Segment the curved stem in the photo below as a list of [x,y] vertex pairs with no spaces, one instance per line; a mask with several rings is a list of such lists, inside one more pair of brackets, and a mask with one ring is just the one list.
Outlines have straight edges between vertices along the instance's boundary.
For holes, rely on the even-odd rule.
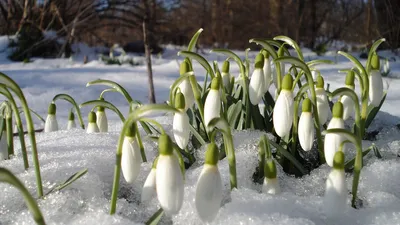
[[116,106],[109,102],[104,100],[92,100],[83,103],[79,105],[80,108],[84,106],[90,105],[94,105],[92,110],[93,112],[93,109],[99,106],[101,106],[105,108],[107,108],[113,111],[118,115],[122,122],[126,121],[125,120],[125,117],[123,115]]
[[76,113],[77,111],[79,121],[82,129],[85,129],[85,126],[82,117],[81,112],[76,102],[70,95],[66,94],[56,94],[58,95],[54,96],[53,101],[55,104],[55,101],[59,99],[63,99],[63,100],[67,101],[72,104],[75,109]]
[[102,91],[99,97],[100,99],[103,98],[104,98],[104,94],[108,92],[119,92],[117,90],[113,88],[108,88],[110,89],[106,89]]

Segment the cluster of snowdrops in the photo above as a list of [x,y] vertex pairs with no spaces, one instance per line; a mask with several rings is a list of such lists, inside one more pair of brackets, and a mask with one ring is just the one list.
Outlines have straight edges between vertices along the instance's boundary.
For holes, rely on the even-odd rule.
[[[49,132],[58,130],[56,115],[56,99],[64,99],[73,104],[70,114],[67,129],[76,128],[74,109],[77,114],[82,128],[85,128],[79,108],[89,105],[93,107],[88,116],[87,133],[108,132],[108,124],[105,108],[115,112],[124,123],[118,142],[113,188],[111,198],[110,214],[115,214],[121,171],[126,183],[134,183],[141,168],[141,163],[147,161],[139,129],[139,123],[151,139],[158,142],[159,154],[154,161],[150,172],[143,186],[141,202],[145,202],[157,195],[160,208],[149,221],[157,222],[164,213],[169,216],[178,214],[183,204],[185,172],[196,160],[196,156],[201,146],[206,146],[204,166],[197,182],[195,204],[200,219],[205,222],[212,222],[217,215],[221,204],[223,193],[221,177],[218,167],[219,160],[228,159],[231,189],[237,188],[235,148],[234,150],[232,130],[255,129],[265,131],[265,135],[260,136],[259,149],[259,163],[255,169],[254,181],[262,183],[264,194],[280,194],[280,185],[277,178],[277,162],[288,174],[305,175],[311,169],[304,166],[304,151],[318,151],[317,165],[326,164],[333,168],[327,178],[325,196],[326,205],[325,213],[329,216],[336,216],[344,211],[348,195],[344,168],[353,168],[352,206],[356,208],[357,192],[364,154],[377,147],[373,146],[363,151],[361,144],[368,128],[385,99],[379,58],[375,51],[384,39],[379,40],[372,45],[366,65],[362,65],[356,58],[346,52],[338,52],[354,63],[354,67],[344,70],[344,86],[331,92],[325,89],[324,79],[316,68],[318,64],[333,63],[327,60],[314,60],[306,62],[298,45],[290,38],[283,36],[276,37],[272,40],[254,39],[249,41],[259,44],[262,48],[253,61],[249,59],[247,49],[245,59],[241,59],[234,52],[224,49],[214,49],[213,52],[227,56],[220,70],[217,62],[210,63],[202,56],[192,51],[202,30],[200,29],[193,37],[186,51],[179,52],[183,59],[180,65],[180,76],[171,86],[169,99],[166,104],[154,104],[144,105],[134,100],[120,84],[107,80],[95,80],[86,85],[105,85],[111,87],[101,92],[99,99],[86,102],[78,106],[72,97],[66,94],[56,95],[50,105],[44,131]],[[126,118],[112,103],[105,100],[105,94],[110,91],[119,92],[125,97],[130,107],[130,113]],[[173,114],[173,137],[168,136],[163,127],[150,114],[161,112]],[[198,83],[192,65],[195,60],[204,67],[206,75],[203,85]],[[32,146],[39,197],[43,195],[41,184],[40,171],[36,148]],[[355,158],[345,160],[346,143],[352,143],[356,150]],[[17,110],[14,102],[2,108],[5,122],[1,125],[7,133],[8,126],[7,119],[8,107]],[[12,152],[2,150],[8,149],[3,137],[1,141],[2,158],[7,159]],[[230,73],[231,61],[235,62],[240,70],[239,76],[235,77]],[[354,118],[354,125],[349,129],[345,129],[345,121]],[[70,183],[84,174],[80,173],[68,182]],[[32,126],[28,124],[28,133],[34,133]],[[289,47],[293,48],[297,56],[292,56]],[[19,130],[23,129],[20,121],[16,119]],[[358,80],[359,93],[354,92]],[[275,88],[274,98],[269,92]],[[29,109],[24,113],[30,117]]]

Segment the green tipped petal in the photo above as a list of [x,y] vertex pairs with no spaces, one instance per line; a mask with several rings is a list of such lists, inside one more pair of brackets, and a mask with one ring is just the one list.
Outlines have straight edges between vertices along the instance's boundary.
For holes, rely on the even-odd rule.
[[[98,108],[97,108],[99,112],[104,112],[105,108],[102,106],[98,106]],[[99,100],[104,101],[104,98],[99,98]]]
[[154,160],[152,166],[152,168],[156,169],[159,157],[157,156]]
[[161,134],[158,141],[159,149],[160,156],[161,155],[172,155],[173,153],[172,141],[171,140],[169,136],[165,134]]
[[222,72],[225,73],[229,73],[230,66],[230,62],[227,60],[225,61],[224,62],[222,68]]
[[302,112],[311,112],[312,104],[310,99],[309,98],[305,98],[303,101],[302,106]]
[[264,58],[263,54],[259,53],[256,57],[255,60],[255,68],[262,69],[264,65]]
[[73,112],[71,110],[69,114],[68,120],[74,120],[75,118],[75,116]]
[[183,75],[188,72],[191,71],[190,66],[190,64],[185,60],[181,63],[180,68],[180,75]]
[[348,71],[347,75],[346,76],[345,84],[351,86],[355,86],[354,82],[355,78],[355,74],[354,71]]
[[324,88],[324,81],[323,77],[319,75],[317,78],[316,87],[319,88]]
[[343,116],[343,104],[339,101],[335,103],[333,107],[332,113],[333,117],[340,118],[344,117]]
[[52,104],[51,102],[48,108],[48,114],[55,115],[56,113],[56,107],[55,103],[52,102]]
[[210,143],[207,147],[207,149],[205,155],[205,164],[213,165],[217,165],[219,157],[219,151],[217,145],[214,143]]
[[176,95],[175,100],[175,107],[178,109],[184,109],[185,107],[185,99],[184,95],[180,92],[179,91]]
[[344,168],[345,156],[343,152],[341,151],[339,151],[335,153],[333,161],[333,168],[343,170]]
[[211,85],[211,89],[215,90],[219,90],[220,85],[220,81],[218,77],[214,77],[216,78],[213,78]]
[[263,50],[262,53],[264,57],[264,59],[268,59],[269,57],[269,53],[265,50]]
[[90,111],[88,115],[88,119],[89,123],[96,123],[96,118],[97,120],[96,116],[96,113],[92,111]]
[[282,89],[287,90],[292,90],[293,80],[292,76],[290,74],[286,74],[283,79],[282,88]]
[[380,61],[379,56],[375,53],[374,53],[371,60],[371,69],[374,70],[379,70],[380,68]]
[[136,133],[137,132],[136,127],[135,125],[131,125],[130,128],[127,129],[125,135],[127,137],[135,137]]
[[277,171],[276,166],[274,160],[268,160],[265,164],[264,171],[265,177],[271,179],[273,179],[277,177]]

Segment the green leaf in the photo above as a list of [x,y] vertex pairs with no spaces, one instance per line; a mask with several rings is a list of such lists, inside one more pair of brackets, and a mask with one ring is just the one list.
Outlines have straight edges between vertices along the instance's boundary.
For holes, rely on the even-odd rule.
[[54,102],[59,99],[62,99],[67,101],[71,103],[74,107],[76,112],[77,112],[79,121],[82,128],[83,129],[85,129],[85,126],[82,117],[81,112],[76,102],[70,95],[66,94],[57,94],[53,99],[52,101]]
[[66,181],[54,188],[51,192],[55,191],[59,191],[65,188],[81,177],[87,173],[88,169],[86,168],[76,173],[69,177]]
[[276,51],[275,51],[273,46],[271,45],[266,41],[262,39],[254,38],[249,40],[249,43],[255,43],[262,46],[271,56],[274,60],[275,59],[278,57]]
[[290,56],[283,56],[273,60],[276,62],[285,63],[289,63],[295,65],[297,67],[301,68],[305,73],[310,74],[311,74],[311,71],[310,71],[308,66],[302,61],[297,58]]
[[308,173],[299,161],[292,155],[288,151],[278,144],[272,141],[269,142],[269,143],[274,146],[277,150],[278,151],[294,165],[300,172],[300,173],[304,175]]
[[382,38],[373,43],[373,45],[372,45],[368,55],[368,59],[366,65],[366,70],[368,73],[371,69],[371,64],[373,53],[376,52],[376,51],[380,44],[382,44],[385,40],[385,38]]
[[230,125],[233,130],[238,121],[237,121],[241,112],[243,108],[242,101],[240,100],[235,104],[233,104],[229,107],[228,112],[227,118]]
[[194,125],[190,124],[190,129],[196,139],[198,140],[202,147],[203,146],[206,144],[206,143],[199,133],[197,131],[193,126]]
[[241,75],[242,73],[244,77],[245,75],[245,67],[243,62],[239,56],[230,50],[226,49],[214,49],[210,51],[213,52],[217,53],[222,54],[230,58],[234,59],[234,61],[238,64],[240,71]]
[[309,67],[311,67],[322,64],[336,64],[332,61],[330,60],[316,59],[318,60],[313,60],[306,63]]
[[149,220],[145,222],[145,225],[157,225],[161,219],[164,214],[164,212],[162,208],[160,208],[156,213],[151,216]]
[[45,222],[42,214],[35,200],[26,188],[19,179],[15,176],[8,170],[0,167],[0,182],[8,183],[16,188],[20,191],[29,210],[33,217],[36,224],[41,225],[45,225]]
[[99,79],[87,83],[86,86],[87,87],[94,85],[105,85],[113,88],[118,92],[122,94],[124,96],[128,103],[130,103],[134,100],[132,98],[126,90],[119,84],[115,82],[110,80]]
[[[355,157],[353,157],[353,158],[345,163],[345,170],[349,170],[349,169],[353,168],[353,167],[355,163]],[[371,147],[367,149],[362,152],[362,157],[363,157],[369,153],[372,149]]]
[[299,59],[303,61],[304,61],[304,58],[300,48],[296,42],[292,39],[286,36],[278,36],[273,38],[275,39],[273,40],[277,40],[282,41],[286,43],[292,47],[294,48],[297,53]]
[[[33,109],[29,108],[29,111],[33,113],[36,117],[44,123],[45,123],[45,119],[39,114],[35,111]],[[23,111],[24,113],[23,108],[23,107],[18,107],[18,108],[20,115]]]
[[380,106],[374,107],[373,105],[369,105],[367,111],[368,112],[366,121],[365,122],[365,129],[367,129],[370,125],[376,116],[384,102],[386,98],[387,94],[387,92],[385,92],[383,97],[379,105]]
[[171,86],[170,90],[170,94],[169,99],[170,103],[168,103],[172,106],[174,106],[175,102],[175,95],[177,90],[179,86],[185,79],[189,78],[189,76],[194,75],[194,74],[193,70],[182,75],[177,79],[174,82]]
[[195,47],[197,42],[200,35],[203,30],[201,27],[193,36],[189,43],[187,51],[193,51]]
[[78,107],[85,107],[83,106],[93,105],[93,107],[96,107],[101,106],[105,108],[109,109],[115,112],[120,118],[123,123],[125,120],[125,118],[116,106],[115,106],[111,103],[107,101],[103,100],[91,100],[86,102],[85,102],[79,105],[81,106]]
[[210,73],[211,78],[214,78],[215,76],[211,66],[206,59],[202,56],[196,53],[188,51],[180,51],[179,53],[178,51],[178,56],[182,56],[187,57],[191,59],[193,59],[200,63],[208,73],[209,75]]

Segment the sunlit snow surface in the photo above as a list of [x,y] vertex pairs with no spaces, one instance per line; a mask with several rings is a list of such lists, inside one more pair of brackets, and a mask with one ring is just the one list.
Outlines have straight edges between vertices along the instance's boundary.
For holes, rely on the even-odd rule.
[[[213,224],[390,224],[400,224],[400,160],[397,156],[400,146],[400,132],[394,125],[399,123],[400,109],[398,109],[400,98],[399,80],[400,74],[399,57],[394,56],[397,61],[391,62],[392,76],[384,79],[390,84],[388,97],[371,129],[380,130],[376,144],[381,151],[383,159],[377,159],[371,151],[365,158],[358,193],[362,203],[362,208],[357,210],[350,207],[352,176],[347,173],[348,194],[348,206],[345,214],[337,218],[327,218],[323,212],[323,197],[326,178],[330,170],[326,165],[312,171],[310,175],[299,178],[287,176],[278,167],[278,176],[283,194],[275,196],[261,194],[261,185],[253,183],[251,178],[257,164],[257,143],[262,133],[257,131],[248,131],[234,132],[238,178],[238,189],[230,192],[228,165],[226,159],[220,161],[219,168],[222,176],[224,191],[222,206]],[[106,111],[110,121],[110,132],[102,134],[88,134],[83,130],[79,129],[49,133],[40,133],[36,134],[44,189],[45,193],[74,173],[84,168],[88,168],[88,173],[65,189],[59,192],[49,194],[38,202],[47,224],[111,224],[142,224],[159,208],[156,196],[149,202],[139,203],[143,184],[151,168],[151,163],[157,152],[157,145],[152,140],[144,138],[144,146],[149,162],[142,165],[140,173],[133,185],[129,185],[121,178],[116,215],[110,216],[109,211],[117,141],[122,124],[111,111]],[[44,116],[54,95],[61,93],[71,94],[80,103],[97,98],[104,86],[85,87],[87,82],[99,78],[117,81],[127,89],[134,99],[147,102],[147,79],[145,66],[132,67],[128,66],[107,66],[96,60],[84,65],[78,56],[75,60],[63,59],[45,60],[40,58],[29,64],[13,63],[7,60],[4,53],[0,53],[0,71],[10,75],[22,87],[30,106]],[[194,202],[195,185],[202,168],[204,147],[197,151],[197,162],[186,172],[184,204],[179,214],[169,218],[163,217],[161,224],[202,224],[197,215]],[[34,224],[32,217],[26,207],[22,198],[16,189],[4,184],[0,184],[0,224]],[[154,58],[154,74],[157,102],[167,101],[169,87],[178,76],[177,50],[173,47],[168,47],[162,58]],[[36,197],[36,181],[33,167],[24,172],[18,139],[14,139],[17,155],[10,160],[1,161],[0,166],[10,169]],[[344,81],[344,74],[338,74],[337,70],[353,66],[342,57],[338,57],[339,64],[319,66],[326,82],[331,84],[330,90],[340,87]],[[60,127],[65,130],[70,104],[60,101],[57,105],[57,115]],[[128,107],[123,97],[116,93],[107,93],[105,99],[112,102],[126,114]],[[172,116],[163,116],[155,118],[171,133]],[[200,65],[196,64],[195,71],[199,81],[203,82],[205,74]],[[206,55],[207,59],[222,61],[224,57],[213,55]],[[33,166],[30,143],[27,137],[30,165]],[[306,59],[316,59],[315,54],[305,51]],[[237,76],[238,72],[237,66],[232,63],[232,74]],[[89,108],[83,108],[83,115],[86,123]],[[36,128],[42,128],[43,124],[35,119]],[[334,53],[323,58],[335,60]],[[365,149],[373,142],[363,142]],[[346,156],[354,155],[354,150],[350,150]],[[96,59],[94,52],[89,52],[92,59]],[[6,41],[1,36],[0,45]],[[251,58],[257,53],[252,51]],[[145,135],[142,129],[140,134]]]

